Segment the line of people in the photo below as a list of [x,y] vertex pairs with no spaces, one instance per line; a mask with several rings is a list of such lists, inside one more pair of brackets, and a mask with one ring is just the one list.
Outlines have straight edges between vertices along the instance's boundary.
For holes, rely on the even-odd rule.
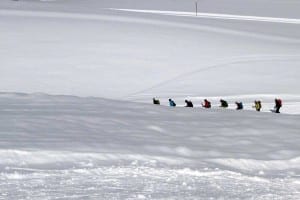
[[[271,111],[276,113],[280,113],[280,109],[282,106],[282,101],[283,100],[275,98],[275,103],[274,110],[271,110]],[[255,100],[254,103],[255,104],[251,107],[255,108],[256,111],[260,112],[262,108],[262,104],[260,100]],[[206,99],[203,99],[205,100],[201,103],[202,107],[207,108],[211,108],[211,102]],[[223,99],[220,99],[220,106],[218,107],[226,108],[229,106],[228,102]],[[236,110],[242,110],[244,107],[242,102],[237,102],[239,101],[235,102],[236,106]],[[186,98],[185,103],[185,107],[194,107],[194,106],[191,100],[187,100]],[[175,100],[169,99],[169,106],[174,107],[176,106]],[[161,105],[159,99],[153,98],[153,104]]]

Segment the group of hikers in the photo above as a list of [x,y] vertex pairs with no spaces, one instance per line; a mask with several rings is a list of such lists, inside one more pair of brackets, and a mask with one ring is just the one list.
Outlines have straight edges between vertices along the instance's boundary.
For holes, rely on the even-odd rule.
[[[280,109],[282,106],[282,100],[277,98],[275,98],[275,103],[274,110],[271,110],[271,111],[276,113],[280,113]],[[255,99],[253,108],[257,109],[255,110],[259,112],[260,112],[262,108],[262,104],[260,100],[256,100]],[[205,100],[201,103],[202,107],[207,108],[211,108],[211,102],[206,99],[203,99]],[[223,99],[220,99],[220,106],[218,107],[226,108],[229,106],[228,102]],[[238,110],[242,110],[244,107],[242,102],[237,102],[239,101],[235,102],[237,111]],[[186,98],[185,103],[185,107],[194,107],[194,106],[191,100],[187,100]],[[175,100],[169,99],[169,106],[174,107],[176,106]],[[153,104],[161,105],[159,99],[153,98]]]

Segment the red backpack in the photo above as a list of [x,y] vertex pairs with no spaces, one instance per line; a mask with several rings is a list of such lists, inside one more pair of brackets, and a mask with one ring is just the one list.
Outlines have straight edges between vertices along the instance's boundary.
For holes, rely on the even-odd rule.
[[208,100],[204,100],[204,104],[203,107],[207,108],[211,108],[211,104]]
[[279,107],[280,106],[281,108],[282,104],[282,100],[281,99],[277,99],[277,103]]

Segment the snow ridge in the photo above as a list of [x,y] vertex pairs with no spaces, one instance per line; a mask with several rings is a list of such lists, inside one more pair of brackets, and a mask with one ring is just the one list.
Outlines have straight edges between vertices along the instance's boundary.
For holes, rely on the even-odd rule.
[[198,12],[196,17],[195,12],[187,12],[171,11],[151,10],[147,10],[127,9],[122,9],[110,8],[108,9],[114,10],[130,12],[145,13],[154,14],[167,15],[176,16],[195,17],[200,18],[215,19],[232,20],[251,21],[264,22],[279,23],[296,24],[300,24],[300,19],[282,18],[267,17],[251,16],[234,15],[228,14],[207,13]]

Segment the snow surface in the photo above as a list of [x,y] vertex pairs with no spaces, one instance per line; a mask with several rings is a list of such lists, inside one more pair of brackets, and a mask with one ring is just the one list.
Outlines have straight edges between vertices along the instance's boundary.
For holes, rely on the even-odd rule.
[[89,198],[96,199],[218,199],[294,199],[300,198],[300,190],[299,123],[299,115],[281,115],[270,113],[262,113],[215,109],[207,110],[199,108],[177,108],[93,98],[81,98],[69,96],[50,96],[42,94],[23,94],[1,93],[0,100],[1,139],[0,188],[2,198],[11,199],[52,199],[56,198],[81,199]]
[[[300,199],[300,149],[299,145],[300,83],[300,2],[295,0],[198,0],[198,16],[194,16],[195,0],[50,0],[0,0],[0,7],[0,181],[0,199]],[[278,97],[283,99],[282,114],[269,113]],[[252,107],[255,99],[263,100],[263,112],[255,112]],[[204,98],[211,100],[214,106],[210,111],[199,107]],[[244,101],[245,111],[234,111],[234,101]],[[229,100],[229,109],[218,108],[220,97]],[[183,107],[184,99],[191,99],[197,107],[190,109]],[[175,108],[166,107],[168,98],[173,98],[179,105]],[[152,97],[159,97],[163,106],[151,105]]]
[[[220,96],[270,94],[292,94],[299,95],[300,33],[299,24],[286,24],[291,18],[299,22],[300,16],[299,12],[293,12],[296,8],[300,9],[300,4],[296,1],[246,1],[229,0],[231,2],[215,1],[199,1],[199,17],[177,16],[183,12],[190,14],[194,11],[194,1],[170,1],[121,0],[105,1],[88,0],[34,1],[24,0],[18,1],[2,0],[0,4],[1,60],[0,91],[15,92],[59,94],[82,96],[93,96],[109,98],[124,98],[132,100],[132,94],[175,97],[198,96]],[[202,13],[219,17],[214,19],[201,17]],[[252,21],[242,21],[246,16],[252,16]],[[256,19],[275,19],[276,23]],[[141,12],[128,12],[123,9],[133,9]],[[228,16],[239,16],[238,19],[228,19]],[[278,6],[285,10],[277,13]],[[224,7],[222,12],[215,7]],[[159,13],[170,13],[163,16]],[[262,6],[270,6],[267,10]],[[143,100],[149,100],[148,96]]]

